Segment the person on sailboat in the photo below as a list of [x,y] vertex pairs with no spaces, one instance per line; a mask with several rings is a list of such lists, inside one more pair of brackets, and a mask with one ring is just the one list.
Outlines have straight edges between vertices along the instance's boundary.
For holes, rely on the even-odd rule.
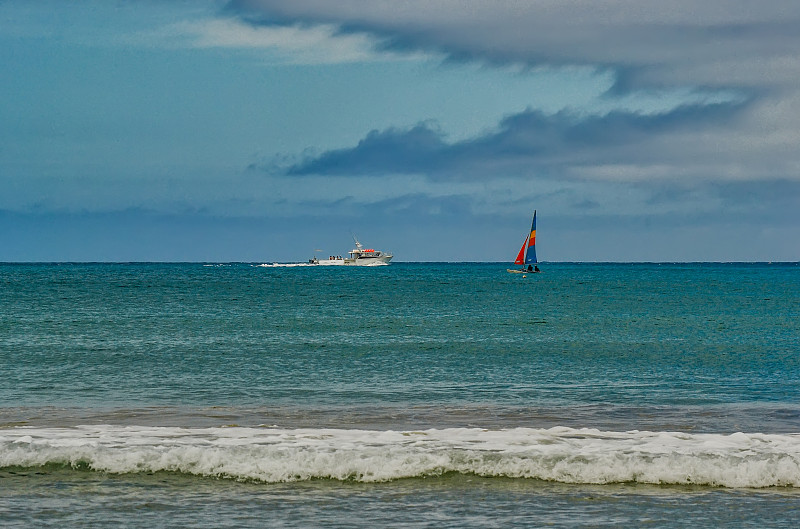
[[540,272],[540,268],[539,270],[538,265],[535,265],[534,268],[534,272]]
[[[533,272],[533,266],[529,264],[527,268],[528,273],[529,272]],[[537,270],[538,272],[538,267]]]

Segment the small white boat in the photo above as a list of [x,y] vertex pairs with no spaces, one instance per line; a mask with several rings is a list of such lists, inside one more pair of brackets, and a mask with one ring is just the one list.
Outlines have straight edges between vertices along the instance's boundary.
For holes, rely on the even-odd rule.
[[375,266],[388,265],[393,256],[393,254],[370,248],[364,248],[354,235],[356,248],[351,250],[348,257],[331,256],[327,259],[319,259],[315,257],[309,260],[309,264],[324,266]]

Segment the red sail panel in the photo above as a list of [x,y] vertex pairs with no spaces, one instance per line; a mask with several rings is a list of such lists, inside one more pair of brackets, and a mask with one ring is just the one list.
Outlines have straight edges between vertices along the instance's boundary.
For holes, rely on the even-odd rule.
[[520,265],[524,264],[525,254],[526,247],[528,242],[527,238],[526,238],[514,262],[514,264],[518,264]]

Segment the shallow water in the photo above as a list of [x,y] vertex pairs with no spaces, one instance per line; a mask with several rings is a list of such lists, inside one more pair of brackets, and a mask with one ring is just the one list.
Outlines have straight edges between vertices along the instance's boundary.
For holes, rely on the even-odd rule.
[[799,499],[796,489],[735,490],[694,487],[619,485],[568,485],[531,480],[491,479],[453,474],[433,479],[413,479],[374,484],[321,481],[268,485],[221,480],[198,479],[185,475],[165,473],[118,476],[92,472],[74,472],[48,468],[0,471],[0,478],[11,493],[0,495],[0,511],[5,527],[146,527],[156,529],[171,527],[307,527],[311,526],[346,527],[400,526],[407,527],[507,527],[511,526],[558,527],[684,527],[691,525],[725,527],[796,527],[796,506]]

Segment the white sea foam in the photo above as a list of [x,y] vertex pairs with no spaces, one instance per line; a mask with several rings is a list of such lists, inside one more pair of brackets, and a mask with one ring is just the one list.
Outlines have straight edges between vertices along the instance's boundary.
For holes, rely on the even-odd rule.
[[218,428],[196,429],[106,425],[69,428],[37,428],[23,427],[0,429],[0,467],[34,467],[47,464],[86,466],[95,470],[116,473],[167,471],[268,482],[286,482],[318,478],[374,482],[455,472],[478,475],[541,479],[567,483],[600,484],[630,482],[657,484],[692,484],[739,488],[783,486],[800,488],[800,434],[690,434],[670,432],[611,432],[573,428],[487,430],[459,428],[404,432],[324,429]]
[[319,266],[311,263],[264,263],[255,266],[262,267],[273,268],[273,267],[277,268],[288,267],[306,267]]
[[[274,268],[295,267],[315,267],[338,266],[346,266],[342,260],[321,260],[317,263],[265,263],[254,265],[258,267]],[[388,266],[389,263],[376,261],[368,264],[362,264],[358,267],[367,267]]]

